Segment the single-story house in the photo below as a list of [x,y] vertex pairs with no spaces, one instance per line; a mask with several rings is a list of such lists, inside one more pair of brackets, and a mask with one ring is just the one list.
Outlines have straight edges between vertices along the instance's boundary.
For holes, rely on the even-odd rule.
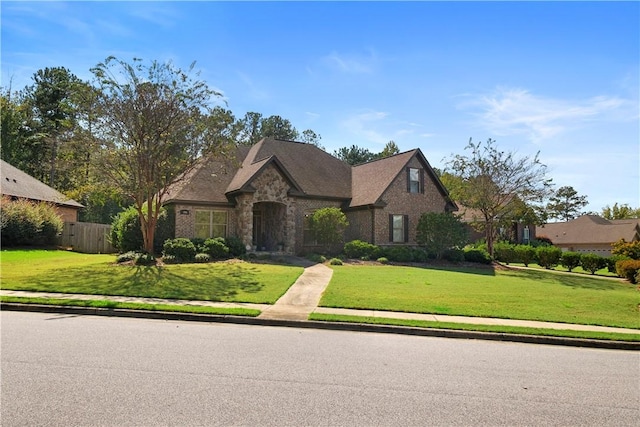
[[165,205],[175,211],[175,237],[199,238],[238,236],[248,248],[271,251],[280,249],[289,254],[304,254],[318,249],[309,229],[309,218],[315,210],[325,207],[338,207],[345,213],[350,224],[345,233],[345,241],[358,239],[379,245],[415,245],[417,219],[424,213],[454,211],[457,207],[421,151],[416,149],[353,167],[311,144],[265,138],[252,147],[238,147],[235,159],[205,158],[168,191]]
[[607,257],[611,255],[612,244],[622,239],[630,242],[640,240],[640,219],[609,220],[595,215],[584,215],[566,222],[550,223],[536,227],[536,235],[548,237],[554,245],[566,251],[574,251],[584,253],[592,253]]
[[84,206],[72,199],[71,199],[44,183],[15,167],[3,160],[0,160],[0,187],[2,196],[7,196],[13,199],[27,199],[33,201],[50,203],[54,205],[58,214],[64,222],[76,222],[78,217],[78,211]]
[[[516,244],[529,244],[536,236],[535,231],[536,227],[532,224],[528,224],[518,221],[510,221],[508,225],[501,226],[496,231],[498,241],[507,241]],[[477,231],[472,224],[480,222],[483,222],[483,215],[479,210],[467,207],[458,202],[459,209],[458,214],[462,222],[466,224],[468,228],[470,240],[474,242],[485,238],[485,233],[482,231]]]

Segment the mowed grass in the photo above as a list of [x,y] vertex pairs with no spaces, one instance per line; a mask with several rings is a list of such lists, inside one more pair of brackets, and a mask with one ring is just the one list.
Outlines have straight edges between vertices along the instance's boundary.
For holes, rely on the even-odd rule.
[[508,270],[449,268],[423,268],[395,266],[357,265],[333,266],[333,277],[319,304],[326,307],[385,310],[393,311],[533,320],[633,328],[640,329],[640,293],[635,286],[620,280],[554,273],[535,270]]
[[115,255],[89,255],[65,251],[25,250],[2,250],[0,256],[0,279],[3,289],[105,295],[116,295],[174,299],[258,303],[274,303],[295,281],[303,271],[302,267],[281,265],[257,264],[235,261],[217,263],[168,265],[163,267],[120,265],[115,264]]

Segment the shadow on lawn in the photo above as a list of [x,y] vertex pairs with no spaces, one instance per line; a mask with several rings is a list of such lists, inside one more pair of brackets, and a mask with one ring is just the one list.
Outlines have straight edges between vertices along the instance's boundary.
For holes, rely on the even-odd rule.
[[461,266],[456,264],[420,264],[416,265],[411,266],[429,270],[434,270],[478,275],[487,276],[495,276],[496,272],[494,266],[490,265]]
[[555,280],[561,285],[570,287],[597,290],[609,290],[620,289],[621,283],[613,280],[597,278],[579,274],[572,275],[568,274],[553,273],[545,270],[533,270],[535,269],[524,270],[507,268],[508,274],[513,275],[526,280],[539,281],[544,281]]

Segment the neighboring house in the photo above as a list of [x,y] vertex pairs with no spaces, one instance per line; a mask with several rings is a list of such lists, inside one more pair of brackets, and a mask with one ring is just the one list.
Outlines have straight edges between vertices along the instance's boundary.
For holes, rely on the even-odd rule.
[[283,250],[287,253],[303,254],[319,249],[309,230],[309,218],[315,210],[325,207],[336,207],[343,210],[349,222],[345,235],[345,241],[358,239],[379,245],[414,245],[417,222],[422,213],[453,211],[457,208],[421,151],[417,149],[353,167],[310,144],[265,138],[252,147],[239,147],[235,159],[222,160],[214,158],[204,159],[168,192],[165,205],[175,210],[176,237],[200,238],[238,236],[247,247],[257,250]]
[[[528,244],[537,237],[535,233],[536,227],[532,224],[527,224],[517,221],[511,221],[507,227],[499,227],[496,231],[498,241],[508,241],[517,244]],[[485,238],[485,233],[481,231],[477,231],[471,224],[484,221],[483,214],[478,210],[466,207],[458,202],[459,209],[458,214],[463,222],[468,226],[470,240],[474,242]]]
[[567,251],[572,251],[597,254],[603,256],[611,256],[611,245],[621,239],[631,242],[640,240],[640,219],[610,220],[594,215],[584,215],[567,222],[550,223],[537,227],[536,232],[538,236],[544,236],[549,238],[553,244]]
[[58,214],[64,222],[73,222],[77,221],[78,213],[79,209],[83,208],[83,205],[65,196],[61,193],[3,160],[0,160],[0,187],[2,195],[10,197],[13,199],[26,199],[38,202],[41,201],[50,203],[54,205]]

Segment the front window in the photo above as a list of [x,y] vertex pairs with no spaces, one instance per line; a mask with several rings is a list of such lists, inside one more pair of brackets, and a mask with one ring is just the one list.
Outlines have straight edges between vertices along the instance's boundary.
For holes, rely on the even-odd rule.
[[228,216],[226,211],[206,210],[196,210],[195,215],[195,237],[202,238],[227,237],[227,228]]
[[401,243],[405,241],[405,232],[404,215],[392,215],[392,243]]
[[421,191],[420,169],[414,168],[409,168],[409,192],[412,193],[420,193]]
[[525,243],[529,243],[530,239],[530,232],[529,227],[528,225],[524,227],[523,232],[523,242]]

